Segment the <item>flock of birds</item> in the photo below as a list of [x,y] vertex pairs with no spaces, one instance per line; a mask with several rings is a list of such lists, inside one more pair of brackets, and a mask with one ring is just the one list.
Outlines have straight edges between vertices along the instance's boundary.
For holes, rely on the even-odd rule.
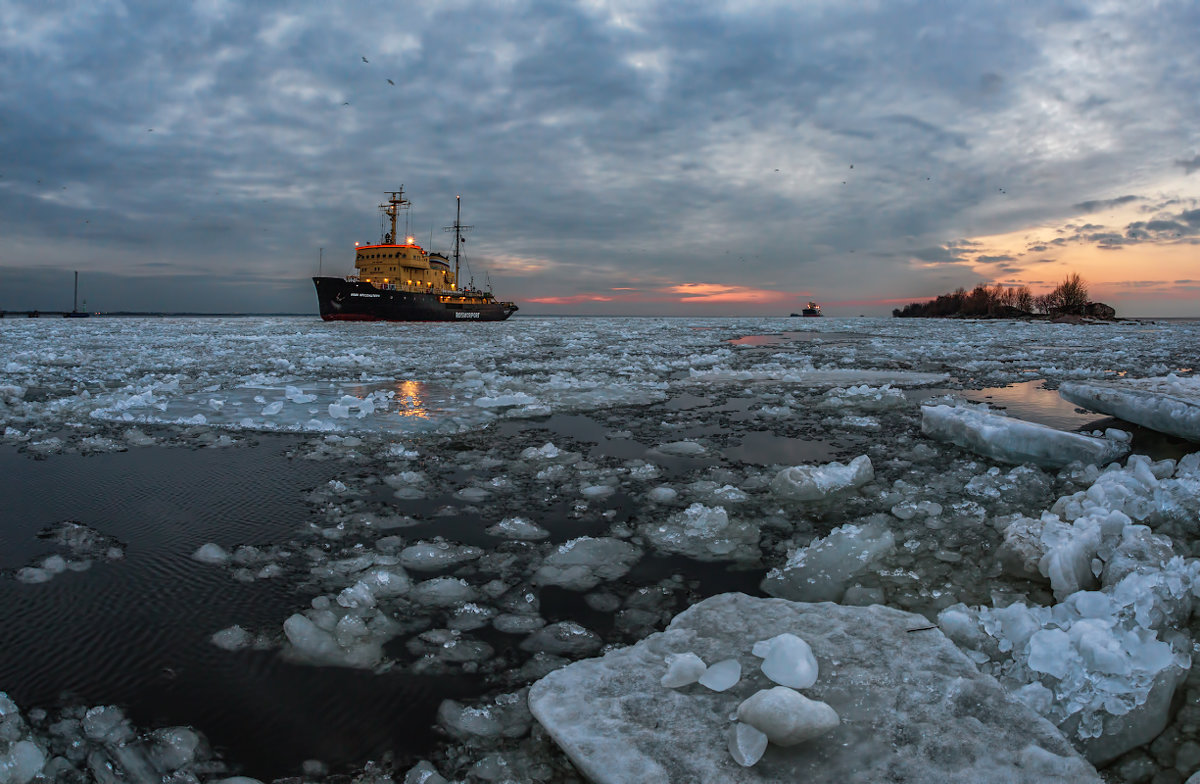
[[[395,86],[395,82],[390,78],[385,78],[386,82],[391,86]],[[370,62],[366,56],[360,56],[363,63],[368,65]],[[350,106],[351,104],[348,100],[342,103],[343,106]]]

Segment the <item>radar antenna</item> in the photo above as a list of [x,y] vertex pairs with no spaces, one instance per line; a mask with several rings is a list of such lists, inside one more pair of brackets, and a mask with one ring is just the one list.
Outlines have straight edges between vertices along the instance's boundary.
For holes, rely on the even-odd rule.
[[474,227],[461,224],[461,196],[456,196],[456,220],[452,226],[443,227],[444,231],[455,233],[454,248],[455,276],[455,287],[459,288],[460,245],[466,241],[462,234]]
[[[390,238],[390,244],[399,244],[397,240],[396,226],[398,214],[400,210],[407,210],[410,206],[411,202],[403,198],[403,184],[398,191],[388,192],[384,192],[390,196],[386,204],[380,204],[379,207],[382,211],[390,220],[391,229]],[[380,244],[389,244],[385,242]]]

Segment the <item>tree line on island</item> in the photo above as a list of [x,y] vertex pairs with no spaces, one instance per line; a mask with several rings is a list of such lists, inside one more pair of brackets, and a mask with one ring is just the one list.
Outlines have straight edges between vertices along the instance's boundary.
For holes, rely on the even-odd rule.
[[1090,301],[1086,284],[1079,274],[1071,273],[1054,289],[1048,293],[1036,295],[1026,286],[1006,286],[1000,283],[989,285],[980,282],[969,293],[964,287],[924,302],[915,302],[893,310],[893,317],[1035,318],[1040,317],[1087,317],[1101,319],[1115,319],[1115,310],[1106,304]]

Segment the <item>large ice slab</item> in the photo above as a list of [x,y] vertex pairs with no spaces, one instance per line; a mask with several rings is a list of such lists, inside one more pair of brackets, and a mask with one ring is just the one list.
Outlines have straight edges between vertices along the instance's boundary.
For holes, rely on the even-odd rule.
[[[995,680],[979,673],[967,658],[921,616],[879,606],[845,607],[723,594],[705,600],[677,616],[665,631],[599,658],[577,662],[544,677],[530,689],[532,713],[587,777],[601,784],[636,781],[677,782],[876,781],[901,780],[914,784],[953,781],[1022,782],[1100,782],[1096,773],[1044,719],[1008,696]],[[729,753],[727,738],[737,706],[756,692],[775,686],[759,670],[752,645],[788,631],[800,635],[811,645],[823,675],[805,696],[828,703],[842,719],[830,733],[789,747],[770,746],[753,769],[740,766]],[[742,663],[743,679],[720,694],[696,685],[673,689],[661,686],[667,656],[690,652],[710,662],[733,658]]]
[[1125,455],[1129,450],[1129,442],[1107,438],[1100,438],[1064,431],[974,408],[938,405],[922,407],[922,433],[936,439],[949,442],[989,458],[1007,463],[1020,464],[1029,463],[1048,468],[1060,468],[1075,461],[1102,466]]
[[1079,406],[1116,417],[1154,430],[1194,441],[1200,441],[1200,376],[1180,377],[1173,374],[1167,376],[1113,381],[1063,382],[1058,390],[1062,397]]

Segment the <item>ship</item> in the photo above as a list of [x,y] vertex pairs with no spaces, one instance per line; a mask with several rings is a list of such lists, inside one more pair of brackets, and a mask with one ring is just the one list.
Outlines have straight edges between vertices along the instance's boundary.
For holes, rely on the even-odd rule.
[[799,313],[791,313],[790,315],[793,317],[801,316],[806,317],[820,317],[823,315],[819,304],[813,301],[809,301],[807,306]]
[[465,241],[461,234],[471,227],[461,224],[461,197],[456,197],[456,215],[454,225],[444,229],[454,232],[453,268],[449,257],[444,254],[425,250],[409,236],[398,242],[397,219],[400,212],[411,206],[401,190],[385,192],[389,199],[378,207],[390,222],[390,229],[377,244],[355,244],[355,273],[344,277],[314,276],[321,318],[326,321],[502,321],[518,310],[516,303],[496,300],[493,294],[470,285],[464,288],[459,287],[460,246]]

